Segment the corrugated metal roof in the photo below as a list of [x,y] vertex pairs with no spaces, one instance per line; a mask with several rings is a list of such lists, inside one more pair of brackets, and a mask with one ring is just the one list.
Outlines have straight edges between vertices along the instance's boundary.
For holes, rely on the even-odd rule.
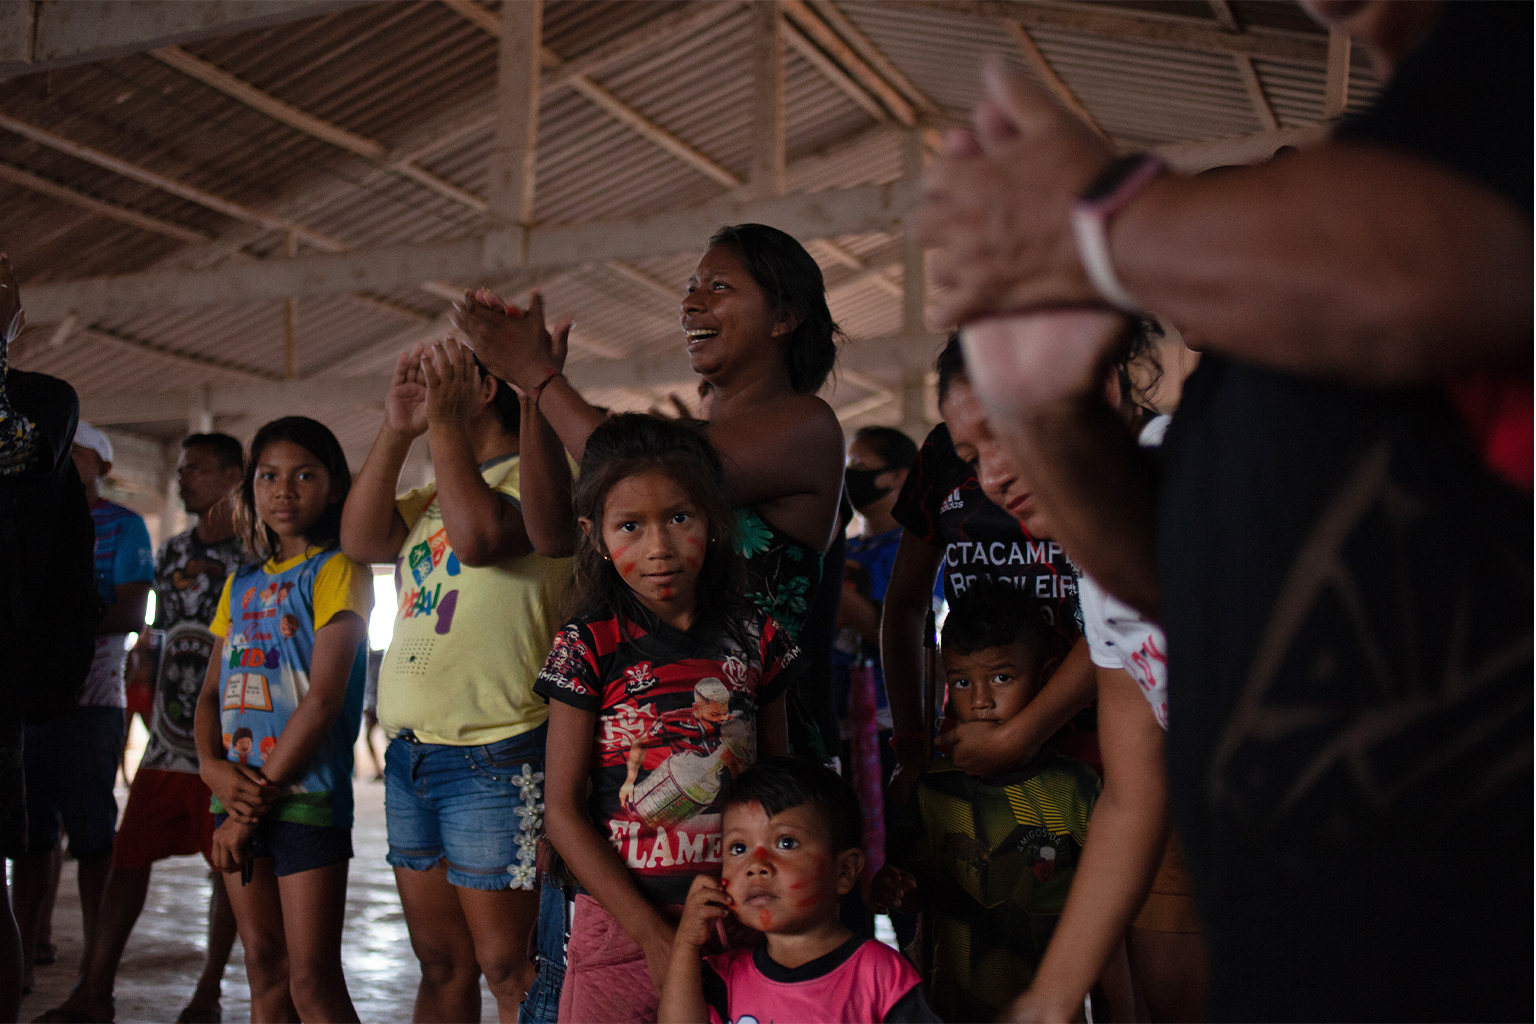
[[[284,202],[305,226],[354,247],[449,239],[477,231],[481,215],[397,173],[383,173],[144,54],[0,82],[0,112],[260,211]],[[399,2],[348,8],[305,20],[188,44],[187,51],[287,103],[386,146],[466,102],[491,102],[498,46],[487,32],[439,2]],[[126,340],[112,343],[85,334],[52,349],[46,324],[30,329],[17,349],[17,364],[59,374],[88,397],[183,389],[284,375],[283,303],[261,302],[169,309],[154,315],[103,318],[91,326]],[[1260,124],[1231,57],[1157,43],[1042,29],[1032,33],[1045,58],[1115,141],[1128,147],[1252,133]],[[572,88],[545,92],[541,102],[535,216],[542,222],[586,221],[690,205],[724,194],[728,189],[618,122]],[[750,13],[744,6],[696,30],[593,70],[591,79],[647,118],[740,177],[751,160]],[[977,66],[987,53],[1022,59],[998,21],[916,4],[839,0],[839,8],[946,115],[964,119],[981,95]],[[901,174],[900,132],[881,125],[790,47],[785,72],[789,189],[803,191],[895,180]],[[684,253],[633,261],[659,288],[647,287],[602,266],[579,268],[544,283],[549,311],[577,316],[576,361],[677,351],[677,309],[697,255]],[[138,271],[188,250],[179,242],[1,182],[5,244],[27,283]],[[283,237],[11,133],[0,132],[1,161],[114,204],[213,236],[236,234],[245,241],[238,259],[281,258]],[[299,375],[327,367],[436,318],[448,303],[427,291],[403,287],[384,296],[300,301],[295,323]],[[864,268],[820,246],[834,312],[854,342],[900,332],[901,240],[885,233],[836,239]],[[547,0],[544,43],[562,59],[574,60],[683,4]],[[1313,125],[1322,116],[1323,66],[1257,59],[1253,64],[1282,127]],[[432,150],[421,166],[461,189],[485,195],[492,138],[488,127]],[[1294,6],[1240,0],[1233,8],[1243,25],[1316,32]],[[377,427],[378,411],[353,407],[323,414],[358,461]],[[1101,6],[1211,21],[1210,7],[1196,0],[1150,0]],[[1350,110],[1363,108],[1379,87],[1358,58],[1351,74]],[[172,436],[185,411],[170,408],[162,421],[132,427],[146,437]],[[646,407],[655,396],[624,388],[598,397],[617,408]],[[834,398],[840,405],[866,397],[869,389],[846,381]],[[394,359],[386,350],[368,363],[369,371],[385,371]],[[880,407],[860,419],[887,421],[898,412]]]

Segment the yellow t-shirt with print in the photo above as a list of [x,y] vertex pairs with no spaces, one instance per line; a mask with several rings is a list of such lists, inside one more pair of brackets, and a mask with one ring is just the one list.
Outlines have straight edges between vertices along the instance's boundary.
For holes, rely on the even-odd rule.
[[[392,639],[380,669],[377,715],[387,737],[408,729],[422,742],[459,746],[487,744],[530,731],[546,722],[549,708],[531,689],[548,654],[554,632],[564,620],[571,579],[570,559],[550,559],[533,552],[489,566],[473,567],[460,564],[448,540],[434,482],[398,498],[396,506],[409,531],[396,563],[397,608]],[[501,496],[520,503],[520,459],[514,455],[482,466],[482,479]]]

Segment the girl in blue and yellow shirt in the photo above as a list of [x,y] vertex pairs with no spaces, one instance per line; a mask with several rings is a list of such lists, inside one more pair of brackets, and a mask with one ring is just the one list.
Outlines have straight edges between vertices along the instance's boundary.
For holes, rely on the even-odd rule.
[[351,753],[359,725],[365,664],[363,643],[372,602],[372,573],[343,555],[338,546],[340,516],[351,478],[340,444],[326,427],[306,417],[285,417],[263,426],[254,439],[237,505],[237,519],[251,552],[260,559],[228,577],[211,630],[219,638],[196,712],[196,733],[201,777],[213,792],[217,826],[212,849],[215,868],[241,874],[241,884],[226,886],[246,954],[253,1020],[358,1021],[341,971],[340,944],[352,826]]

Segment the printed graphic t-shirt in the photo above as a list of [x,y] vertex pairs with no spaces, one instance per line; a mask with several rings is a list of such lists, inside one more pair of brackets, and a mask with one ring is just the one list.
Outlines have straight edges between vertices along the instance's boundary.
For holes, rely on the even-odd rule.
[[238,536],[207,546],[198,539],[194,528],[169,539],[160,554],[155,571],[156,614],[154,628],[161,633],[160,656],[154,686],[154,701],[147,742],[140,767],[194,773],[199,771],[194,734],[195,709],[216,639],[207,626],[215,619],[225,581],[244,562],[243,546]]
[[[133,511],[109,501],[104,501],[90,509],[96,531],[95,558],[97,590],[103,601],[109,606],[116,603],[116,587],[123,584],[152,581],[154,574],[153,550],[144,520]],[[92,664],[77,701],[82,706],[126,706],[123,671],[127,653],[124,644],[125,634],[98,635]]]
[[[547,720],[548,706],[534,695],[533,686],[549,652],[551,638],[564,615],[571,575],[569,559],[550,559],[533,552],[481,568],[462,565],[449,542],[435,482],[400,497],[396,505],[409,530],[394,569],[398,604],[392,640],[379,672],[378,715],[387,737],[409,728],[422,742],[460,746],[492,743],[533,730]],[[504,500],[519,504],[520,461],[515,455],[482,465],[482,478]]]
[[[335,549],[311,549],[303,555],[280,562],[246,566],[228,579],[210,632],[225,639],[221,667],[221,726],[228,759],[258,768],[266,762],[301,699],[307,692],[316,631],[342,611],[352,611],[367,621],[373,601],[371,572]],[[268,817],[303,824],[348,827],[352,824],[352,748],[359,726],[366,670],[365,645],[360,642],[348,683],[344,704],[330,732],[318,746],[303,776],[289,786]]]
[[656,903],[683,903],[695,874],[716,871],[721,861],[721,794],[725,783],[757,760],[757,708],[779,697],[799,670],[800,650],[776,622],[754,609],[740,611],[730,623],[718,610],[702,611],[685,634],[642,610],[635,616],[577,616],[558,633],[534,690],[542,696],[597,715],[589,809],[595,824],[620,854],[642,891]]
[[973,468],[956,455],[946,424],[939,423],[926,438],[893,509],[894,518],[917,537],[944,551],[940,571],[946,601],[953,603],[957,595],[979,580],[996,580],[1013,586],[1032,598],[1056,634],[1055,655],[1064,655],[1080,634],[1075,573],[1062,547],[1054,541],[1036,540],[1019,521],[986,496]]
[[936,761],[925,770],[889,838],[894,862],[920,876],[933,908],[934,969],[929,993],[935,1010],[947,1020],[993,1020],[1030,984],[1066,901],[1100,787],[1099,777],[1088,765],[1048,749],[1023,768],[988,778],[972,777],[947,760]]
[[765,945],[707,957],[703,967],[704,992],[712,1024],[754,1024],[774,1021],[823,1022],[830,1024],[899,1024],[940,1021],[925,1001],[917,970],[900,954],[883,943],[854,936],[835,950],[798,967],[786,968],[771,959]]

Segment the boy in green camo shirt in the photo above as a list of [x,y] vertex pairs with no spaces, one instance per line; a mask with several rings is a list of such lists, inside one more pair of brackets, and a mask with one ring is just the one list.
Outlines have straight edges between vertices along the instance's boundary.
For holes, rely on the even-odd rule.
[[[877,912],[929,908],[935,938],[930,1002],[945,1020],[992,1020],[1031,982],[1067,898],[1101,780],[1093,769],[1047,747],[1025,765],[988,777],[971,776],[944,758],[926,768],[890,837],[889,850],[901,852],[872,881],[870,903]],[[1006,722],[1028,705],[1048,675],[1048,627],[1021,593],[1006,585],[978,583],[958,598],[945,621],[941,641],[951,716],[958,722]]]

